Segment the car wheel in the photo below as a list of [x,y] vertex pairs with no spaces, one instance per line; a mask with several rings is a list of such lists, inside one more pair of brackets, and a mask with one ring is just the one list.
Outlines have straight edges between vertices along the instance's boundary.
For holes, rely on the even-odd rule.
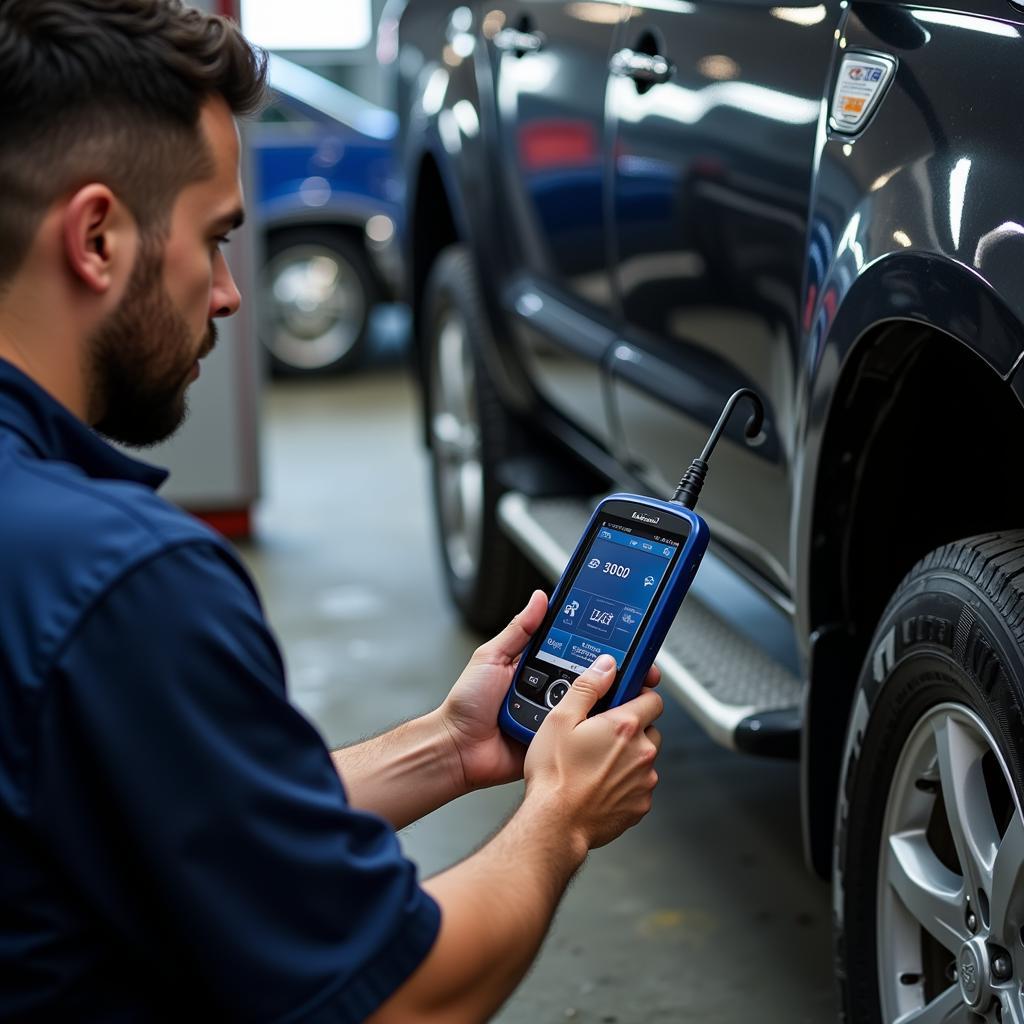
[[511,455],[518,441],[517,425],[499,399],[480,355],[478,344],[489,333],[476,276],[469,254],[461,245],[443,250],[430,273],[425,292],[424,340],[427,354],[427,396],[433,490],[441,560],[448,589],[467,626],[492,634],[520,610],[538,578],[534,569],[498,526],[496,507],[503,490],[497,475],[501,460]]
[[837,816],[833,881],[838,975],[845,1021],[860,1023],[938,1024],[942,1022],[1024,1021],[1024,819],[1021,812],[1024,789],[1024,530],[972,538],[939,548],[920,562],[899,587],[880,623],[858,686],[847,738]]
[[352,369],[364,353],[370,309],[379,298],[379,288],[362,249],[342,234],[322,227],[274,232],[267,240],[266,261],[261,274],[260,289],[261,300],[259,336],[270,357],[273,370],[286,374],[312,374]]

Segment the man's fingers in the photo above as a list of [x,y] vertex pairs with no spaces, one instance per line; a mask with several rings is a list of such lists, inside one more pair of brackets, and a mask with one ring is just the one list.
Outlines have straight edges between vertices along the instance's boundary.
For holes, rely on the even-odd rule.
[[497,636],[479,647],[474,654],[473,659],[485,663],[511,663],[521,652],[541,623],[548,608],[547,597],[542,591],[536,589],[531,596],[527,604]]
[[663,711],[664,704],[660,695],[650,688],[643,690],[638,696],[617,708],[612,709],[606,713],[613,716],[619,709],[626,709],[638,718],[642,730],[647,730]]
[[559,718],[569,718],[574,725],[584,721],[599,699],[606,694],[615,677],[615,660],[609,655],[600,655],[589,668],[578,677],[552,713]]
[[647,737],[655,747],[656,751],[660,752],[663,740],[660,730],[653,726],[649,726],[645,731]]
[[662,677],[662,673],[659,667],[655,665],[652,665],[648,673],[643,686],[652,688],[657,686],[660,682]]

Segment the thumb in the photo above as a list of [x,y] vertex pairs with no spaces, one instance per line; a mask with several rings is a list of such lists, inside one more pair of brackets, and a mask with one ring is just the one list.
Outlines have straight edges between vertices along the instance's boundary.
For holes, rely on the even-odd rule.
[[509,664],[519,656],[543,620],[548,608],[547,597],[542,591],[534,590],[527,604],[497,636],[480,646],[474,654],[473,660],[487,664]]
[[615,677],[616,664],[612,656],[605,654],[598,657],[587,670],[580,675],[572,685],[568,692],[558,704],[552,713],[560,718],[570,719],[574,725],[584,721],[600,698],[607,693]]

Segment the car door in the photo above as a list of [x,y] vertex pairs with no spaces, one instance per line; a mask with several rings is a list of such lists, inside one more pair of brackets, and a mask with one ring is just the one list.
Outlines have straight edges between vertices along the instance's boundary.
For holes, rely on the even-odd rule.
[[617,413],[631,458],[654,491],[668,490],[701,447],[730,392],[753,386],[765,399],[768,418],[763,443],[752,450],[742,440],[744,417],[737,415],[717,451],[701,504],[717,535],[780,589],[788,592],[791,447],[807,216],[817,129],[842,2],[780,4],[763,0],[630,0],[607,98],[613,127],[612,203],[614,226],[614,285],[622,303],[623,337],[611,359]]
[[498,181],[502,222],[508,274],[500,293],[533,381],[549,402],[595,438],[606,442],[609,433],[600,363],[614,340],[612,298],[608,267],[608,230],[604,200],[607,141],[604,114],[608,61],[620,12],[619,0],[567,3],[562,0],[511,0],[486,5],[481,27],[492,49],[493,84],[499,135]]

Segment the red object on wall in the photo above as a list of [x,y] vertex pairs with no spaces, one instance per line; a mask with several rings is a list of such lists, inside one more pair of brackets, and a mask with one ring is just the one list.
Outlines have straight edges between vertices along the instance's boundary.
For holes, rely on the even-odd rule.
[[217,0],[217,12],[222,15],[226,16],[240,22],[239,0]]
[[246,540],[252,537],[252,518],[250,509],[193,510],[192,514],[225,537],[231,540]]

